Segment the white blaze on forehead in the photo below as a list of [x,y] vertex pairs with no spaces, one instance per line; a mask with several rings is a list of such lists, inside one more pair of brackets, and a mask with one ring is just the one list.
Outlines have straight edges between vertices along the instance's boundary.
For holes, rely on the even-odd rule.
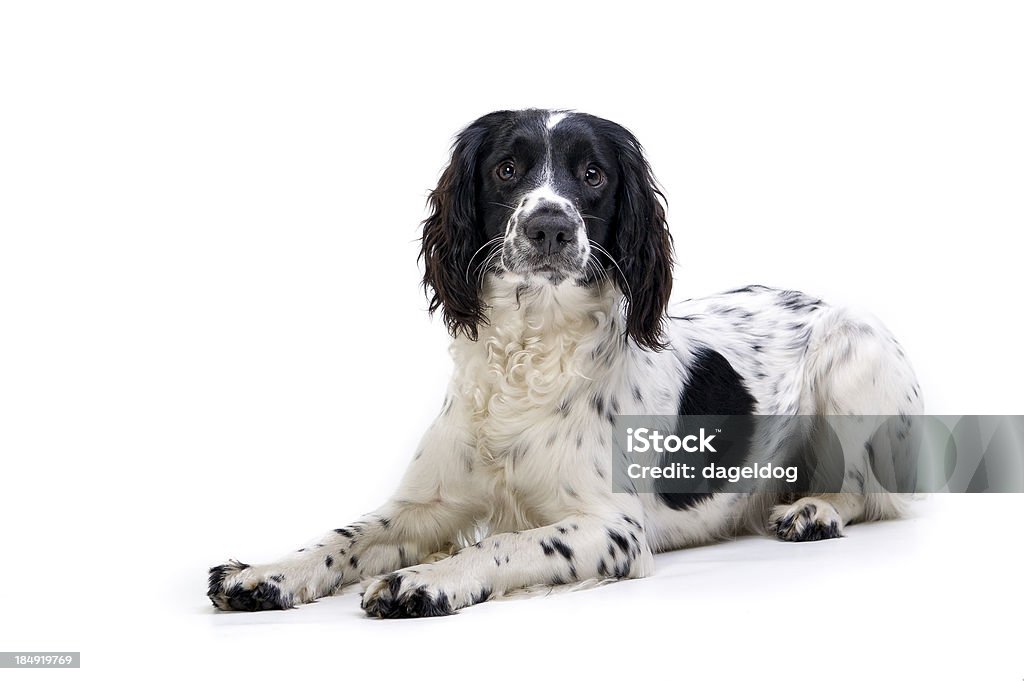
[[560,111],[558,112],[553,112],[549,114],[546,123],[546,128],[550,130],[554,129],[561,121],[569,115],[569,112]]

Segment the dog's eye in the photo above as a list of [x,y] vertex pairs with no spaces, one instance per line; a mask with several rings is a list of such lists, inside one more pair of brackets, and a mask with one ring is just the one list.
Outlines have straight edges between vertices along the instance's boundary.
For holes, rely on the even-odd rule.
[[590,166],[585,170],[584,179],[587,184],[592,187],[597,187],[603,184],[605,180],[605,176],[601,170],[595,166]]
[[499,179],[503,181],[508,181],[515,177],[516,171],[514,161],[508,160],[499,164],[496,168],[496,174]]

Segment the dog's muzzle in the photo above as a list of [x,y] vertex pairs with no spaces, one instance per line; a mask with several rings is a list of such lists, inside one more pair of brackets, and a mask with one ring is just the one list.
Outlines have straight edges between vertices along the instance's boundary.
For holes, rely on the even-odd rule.
[[544,199],[524,200],[510,220],[504,246],[505,265],[513,272],[524,273],[540,272],[549,275],[569,276],[581,272],[589,252],[583,219],[572,204],[564,200],[550,200]]
[[549,257],[560,253],[569,246],[575,243],[580,225],[578,221],[573,219],[562,207],[555,204],[546,202],[524,219],[520,221],[520,228],[522,232],[540,255]]

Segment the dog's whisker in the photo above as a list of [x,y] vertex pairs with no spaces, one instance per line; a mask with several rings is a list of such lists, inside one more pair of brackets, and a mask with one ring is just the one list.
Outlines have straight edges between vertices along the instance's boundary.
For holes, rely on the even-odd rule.
[[608,258],[611,263],[618,271],[621,276],[623,285],[627,288],[625,292],[630,300],[633,300],[632,292],[627,278],[624,272],[614,257],[603,247],[592,239],[588,239],[592,248],[593,248]]
[[468,284],[470,280],[469,278],[470,268],[475,258],[481,251],[497,242],[503,240],[503,237],[495,237],[487,242],[482,246],[472,255],[467,264],[464,279]]
[[482,286],[484,280],[495,258],[502,250],[503,244],[497,244],[494,248],[483,261],[478,269],[479,275],[477,279],[477,285]]

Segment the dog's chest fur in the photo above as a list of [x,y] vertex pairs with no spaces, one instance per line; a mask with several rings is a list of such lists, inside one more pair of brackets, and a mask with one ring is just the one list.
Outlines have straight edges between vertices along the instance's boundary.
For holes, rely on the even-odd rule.
[[528,516],[553,503],[570,500],[574,491],[559,486],[567,466],[593,468],[594,450],[611,426],[606,415],[624,406],[598,396],[620,394],[616,383],[621,380],[623,342],[618,325],[609,321],[615,302],[608,293],[565,285],[558,287],[518,287],[498,279],[487,292],[489,324],[481,328],[478,342],[459,339],[452,347],[458,369],[452,388],[465,411],[464,418],[474,443],[474,466],[492,487],[495,501],[515,507],[511,515]]
[[456,364],[461,369],[455,378],[456,388],[470,412],[469,418],[478,451],[484,461],[497,461],[524,453],[540,431],[552,431],[547,422],[568,418],[570,411],[580,406],[580,395],[597,390],[613,378],[615,360],[609,356],[622,351],[615,336],[615,326],[607,322],[612,302],[607,296],[566,284],[562,287],[519,287],[498,281],[489,292],[489,324],[481,329],[478,342],[463,341],[455,343]]

